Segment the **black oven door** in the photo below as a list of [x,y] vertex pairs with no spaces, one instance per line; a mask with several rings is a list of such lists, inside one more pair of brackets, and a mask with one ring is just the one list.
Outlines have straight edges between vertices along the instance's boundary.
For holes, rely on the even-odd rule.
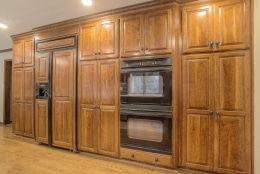
[[158,153],[167,154],[171,154],[172,152],[171,148],[172,148],[172,112],[166,113],[159,112],[141,111],[135,111],[120,109],[120,141],[121,147],[129,148]]
[[172,105],[172,71],[171,66],[167,66],[163,67],[151,67],[133,68],[129,68],[121,69],[120,78],[120,97],[121,103],[145,104]]

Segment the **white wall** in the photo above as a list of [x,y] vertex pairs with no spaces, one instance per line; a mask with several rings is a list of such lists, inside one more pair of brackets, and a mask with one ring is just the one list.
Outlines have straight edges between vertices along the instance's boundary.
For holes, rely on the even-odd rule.
[[260,15],[260,1],[258,0],[254,0],[254,47],[255,45],[254,52],[254,101],[254,158],[255,174],[260,174],[260,23],[259,19]]
[[1,53],[0,56],[0,122],[3,122],[3,107],[4,103],[3,99],[4,101],[3,95],[4,97],[4,60],[7,59],[11,59],[12,57],[12,52],[9,52],[5,53]]

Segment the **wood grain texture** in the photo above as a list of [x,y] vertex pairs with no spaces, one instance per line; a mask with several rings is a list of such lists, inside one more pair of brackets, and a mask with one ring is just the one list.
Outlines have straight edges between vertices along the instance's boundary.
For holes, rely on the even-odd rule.
[[75,46],[75,38],[73,37],[69,37],[71,38],[64,38],[56,40],[49,41],[45,42],[37,43],[37,51],[40,51],[53,49],[62,48],[66,47]]
[[36,64],[35,75],[36,83],[39,82],[48,82],[49,78],[49,53],[37,53],[35,58]]
[[53,64],[52,85],[53,83],[52,90],[52,145],[66,148],[75,150],[76,148],[75,134],[76,130],[76,117],[75,104],[76,98],[75,94],[76,76],[76,50],[72,49],[73,50],[55,51],[53,54]]

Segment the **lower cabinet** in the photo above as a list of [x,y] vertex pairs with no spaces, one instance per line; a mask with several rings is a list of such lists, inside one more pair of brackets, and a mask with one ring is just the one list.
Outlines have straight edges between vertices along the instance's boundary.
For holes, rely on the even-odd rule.
[[131,160],[143,162],[156,165],[164,166],[168,167],[172,167],[172,156],[170,155],[160,154],[148,152],[137,150],[129,149],[125,148],[121,148],[120,151],[120,157],[125,159],[129,159]]
[[119,119],[118,108],[119,98],[118,94],[119,84],[119,60],[103,60],[101,61],[83,61],[79,62],[78,77],[78,149],[82,151],[86,151],[93,152],[116,157],[118,156],[119,146]]
[[197,54],[183,56],[183,108],[182,151],[182,162],[183,166],[190,168],[229,174],[247,174],[251,173],[252,136],[251,99],[252,92],[251,85],[251,60],[249,51],[236,51],[232,52],[209,54]]
[[35,106],[35,124],[36,132],[35,130],[36,137],[35,135],[36,141],[37,142],[44,143],[48,144],[49,140],[48,127],[48,121],[49,123],[48,116],[48,100],[46,99],[36,99]]

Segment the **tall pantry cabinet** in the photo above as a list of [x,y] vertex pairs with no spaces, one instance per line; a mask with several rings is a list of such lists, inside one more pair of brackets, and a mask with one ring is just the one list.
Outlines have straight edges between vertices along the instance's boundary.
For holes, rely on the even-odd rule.
[[[93,22],[98,25],[92,28],[92,23],[83,24],[80,26],[79,41],[79,51],[78,74],[78,149],[82,151],[88,151],[117,157],[119,148],[119,107],[118,109],[119,101],[119,63],[118,56],[119,32],[118,34],[119,26],[119,22],[117,18],[116,20],[110,20]],[[90,49],[90,41],[94,41],[97,40],[98,46],[99,49]],[[99,28],[99,30],[95,30],[95,28]],[[95,42],[93,42],[93,46],[95,46]],[[89,32],[91,31],[97,31],[95,32]]]
[[34,138],[34,92],[35,94],[34,87],[34,35],[31,33],[27,33],[19,36],[12,37],[13,41],[13,58],[12,81],[12,100],[13,132],[16,134]]
[[183,82],[183,113],[182,122],[183,126],[182,133],[182,166],[196,169],[230,174],[233,173],[239,174],[246,173],[251,173],[252,145],[251,133],[252,119],[252,105],[251,101],[252,91],[251,87],[252,83],[251,74],[251,55],[249,47],[249,43],[250,39],[249,34],[250,27],[248,18],[249,2],[246,0],[234,0],[230,1],[220,1],[213,4],[209,3],[205,4],[183,6],[182,11],[183,39],[183,56],[182,60]]

